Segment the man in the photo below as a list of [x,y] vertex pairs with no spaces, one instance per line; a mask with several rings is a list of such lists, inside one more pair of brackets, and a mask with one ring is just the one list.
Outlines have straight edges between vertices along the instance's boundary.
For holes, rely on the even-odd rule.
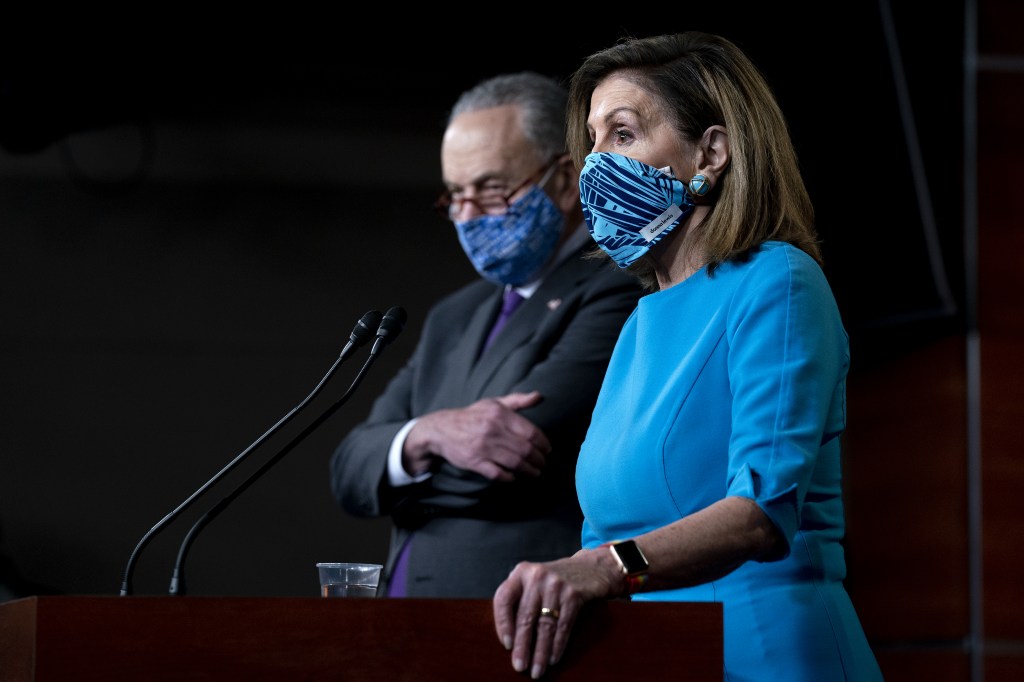
[[[489,598],[518,561],[555,559],[580,548],[581,515],[574,486],[575,462],[615,339],[641,293],[634,278],[585,255],[592,247],[579,200],[579,175],[565,151],[565,89],[555,80],[526,71],[487,79],[463,94],[452,109],[441,145],[442,174],[447,189],[438,204],[455,226],[462,247],[482,278],[443,298],[429,311],[415,352],[374,403],[370,416],[344,439],[331,459],[332,493],[345,510],[358,517],[392,516],[394,527],[381,593],[391,596],[467,598]],[[488,345],[488,338],[503,307],[506,313],[518,303],[506,324]]]

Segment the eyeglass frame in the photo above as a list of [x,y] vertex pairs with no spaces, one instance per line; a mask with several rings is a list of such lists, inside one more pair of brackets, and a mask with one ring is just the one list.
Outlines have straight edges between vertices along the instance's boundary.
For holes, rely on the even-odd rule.
[[537,184],[542,187],[551,178],[543,178],[544,173],[555,169],[561,157],[556,156],[527,177],[524,181],[503,195],[496,195],[496,199],[500,198],[505,208],[500,212],[491,213],[482,206],[477,199],[470,197],[455,199],[450,190],[444,190],[434,203],[434,210],[442,217],[449,220],[454,220],[454,216],[461,212],[467,202],[475,206],[480,213],[486,215],[502,215],[510,209],[511,203],[510,199],[529,185],[534,183],[539,175],[542,179]]

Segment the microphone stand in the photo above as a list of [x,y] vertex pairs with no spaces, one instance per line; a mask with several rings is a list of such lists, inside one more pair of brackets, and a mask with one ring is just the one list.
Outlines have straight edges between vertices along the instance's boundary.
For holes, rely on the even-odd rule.
[[[404,329],[407,315],[404,309],[398,306],[393,306],[381,317],[376,313],[380,322],[369,355],[357,375],[343,395],[276,454],[268,460],[239,486],[216,504],[194,524],[180,546],[169,589],[169,594],[176,595],[185,594],[184,564],[189,549],[199,531],[217,516],[237,497],[333,414],[345,403],[361,383],[365,375],[383,349],[394,341],[395,337]],[[362,344],[368,341],[364,326],[358,343]],[[360,322],[367,322],[366,318]]]
[[349,398],[361,382],[367,371],[377,357],[377,353],[371,353],[350,386],[338,400],[331,405],[283,448],[246,479],[244,482],[214,505],[193,525],[180,547],[169,588],[169,595],[182,595],[186,594],[184,572],[184,565],[188,551],[199,531],[220,514],[228,505],[285,456],[289,452],[338,410]]
[[372,327],[380,322],[381,314],[374,310],[368,312],[358,321],[341,353],[318,384],[308,396],[238,455],[176,508],[157,523],[142,537],[130,556],[126,566],[120,591],[120,596],[132,595],[132,578],[135,565],[141,552],[159,531],[163,529],[212,485],[220,480],[237,466],[259,445],[285,425],[306,405],[318,394],[343,361],[347,359],[356,349],[366,343],[373,334]]

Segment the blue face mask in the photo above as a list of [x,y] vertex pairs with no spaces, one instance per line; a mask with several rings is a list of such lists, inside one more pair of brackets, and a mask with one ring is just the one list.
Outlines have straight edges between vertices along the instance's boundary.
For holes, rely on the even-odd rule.
[[619,154],[599,152],[587,155],[580,177],[580,191],[583,210],[589,232],[597,244],[622,268],[626,268],[646,253],[655,244],[692,213],[694,205],[682,182],[674,177],[670,170],[664,171]]
[[480,215],[469,220],[455,223],[460,243],[474,267],[481,276],[497,284],[518,286],[529,282],[538,275],[551,256],[563,230],[564,222],[563,215],[539,184],[533,186],[524,196],[509,206],[503,215]]

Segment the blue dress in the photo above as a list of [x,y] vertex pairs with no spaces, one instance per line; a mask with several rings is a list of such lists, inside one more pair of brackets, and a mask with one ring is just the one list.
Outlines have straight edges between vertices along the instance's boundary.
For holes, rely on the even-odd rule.
[[840,436],[846,426],[846,378],[849,365],[849,342],[827,279],[811,257],[786,243],[768,242],[745,263],[723,263],[710,278],[704,269],[671,288],[644,296],[620,332],[578,461],[575,481],[584,516],[582,545],[590,549],[606,541],[633,537],[669,524],[731,495],[753,499],[783,534],[788,546],[783,559],[769,562],[750,561],[723,578],[694,587],[636,594],[634,600],[722,602],[724,617],[725,680],[881,680],[881,674],[845,588],[844,521],[841,481]]

